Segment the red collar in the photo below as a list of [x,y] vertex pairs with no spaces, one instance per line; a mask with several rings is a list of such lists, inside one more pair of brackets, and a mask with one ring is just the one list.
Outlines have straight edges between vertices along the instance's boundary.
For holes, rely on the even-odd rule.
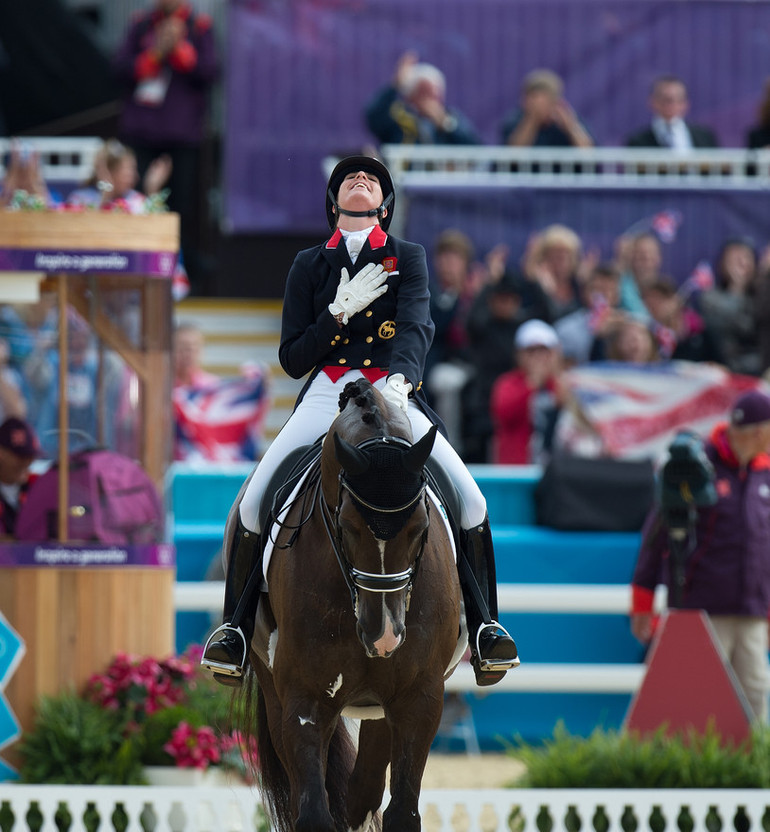
[[[387,233],[377,224],[372,230],[368,236],[368,241],[371,249],[375,249],[384,247],[387,241]],[[325,246],[328,249],[336,249],[340,242],[343,238],[340,229],[336,229],[333,235],[327,242]]]
[[[728,465],[735,468],[739,468],[740,464],[730,444],[727,429],[728,426],[726,422],[720,422],[714,428],[711,434],[711,440],[720,458]],[[763,452],[753,458],[746,467],[750,470],[770,470],[770,454]]]

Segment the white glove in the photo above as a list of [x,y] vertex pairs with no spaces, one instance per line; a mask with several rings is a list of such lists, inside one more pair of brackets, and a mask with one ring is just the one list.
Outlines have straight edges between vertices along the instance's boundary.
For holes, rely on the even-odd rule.
[[411,383],[406,381],[404,375],[399,372],[388,377],[385,387],[382,390],[382,394],[388,403],[397,407],[407,413],[408,405],[408,394],[412,391],[413,387]]
[[377,298],[386,292],[388,287],[384,284],[388,277],[382,265],[370,263],[365,266],[350,280],[346,267],[342,269],[340,280],[335,299],[328,307],[330,313],[344,324],[348,323],[350,317],[366,308]]

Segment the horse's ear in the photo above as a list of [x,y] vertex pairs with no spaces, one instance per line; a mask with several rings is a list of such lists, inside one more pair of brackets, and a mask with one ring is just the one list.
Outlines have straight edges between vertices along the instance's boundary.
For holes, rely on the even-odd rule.
[[352,475],[358,475],[368,471],[370,464],[370,460],[363,452],[340,437],[336,430],[334,435],[335,451],[335,456],[345,472]]
[[405,453],[402,459],[404,467],[410,472],[417,473],[422,470],[432,450],[438,428],[434,424],[426,434]]

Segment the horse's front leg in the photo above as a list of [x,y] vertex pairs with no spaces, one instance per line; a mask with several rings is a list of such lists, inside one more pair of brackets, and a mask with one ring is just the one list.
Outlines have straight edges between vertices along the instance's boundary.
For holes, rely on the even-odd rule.
[[325,784],[327,756],[330,742],[334,732],[337,720],[335,713],[306,698],[293,698],[284,704],[282,728],[282,740],[291,787],[291,800],[296,832],[338,832],[330,810],[329,800]]
[[370,827],[373,819],[381,807],[384,792],[387,766],[390,762],[391,750],[391,731],[385,719],[362,721],[358,739],[358,752],[355,765],[350,778],[348,792],[348,818],[352,832],[366,832]]
[[418,807],[421,783],[430,748],[439,726],[443,707],[443,681],[439,680],[438,684],[433,683],[428,689],[411,690],[391,705],[388,714],[392,730],[390,802],[383,815],[382,832],[416,832],[422,828]]

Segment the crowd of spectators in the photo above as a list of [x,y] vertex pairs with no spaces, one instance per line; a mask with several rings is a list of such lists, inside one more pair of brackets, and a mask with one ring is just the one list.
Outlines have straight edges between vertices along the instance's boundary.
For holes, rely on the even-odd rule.
[[[365,107],[364,117],[367,128],[379,143],[480,145],[479,131],[461,110],[449,104],[444,74],[437,66],[419,60],[417,54],[411,51],[403,54],[399,60],[391,83],[374,94]],[[565,96],[563,79],[549,68],[537,68],[528,72],[521,81],[518,105],[500,117],[500,144],[521,147],[593,147],[597,142]],[[690,103],[686,82],[674,74],[660,74],[652,83],[647,103],[649,120],[625,137],[624,144],[630,147],[667,148],[679,153],[694,149],[720,147],[719,137],[712,128],[687,120]],[[746,134],[746,147],[761,148],[770,146],[770,88],[766,88],[758,110],[756,123]]]
[[616,241],[613,261],[601,261],[595,251],[586,250],[578,234],[563,225],[551,225],[533,234],[518,258],[500,244],[480,258],[468,236],[454,227],[441,233],[433,246],[432,303],[436,332],[425,371],[425,388],[435,409],[445,419],[453,443],[468,463],[541,463],[548,459],[557,415],[566,400],[562,382],[564,370],[598,361],[652,364],[670,361],[704,362],[724,367],[726,371],[759,377],[770,370],[770,358],[761,337],[764,323],[770,318],[770,251],[760,251],[750,240],[726,239],[713,266],[702,262],[691,276],[671,276],[662,272],[662,241],[653,229],[646,227]]

